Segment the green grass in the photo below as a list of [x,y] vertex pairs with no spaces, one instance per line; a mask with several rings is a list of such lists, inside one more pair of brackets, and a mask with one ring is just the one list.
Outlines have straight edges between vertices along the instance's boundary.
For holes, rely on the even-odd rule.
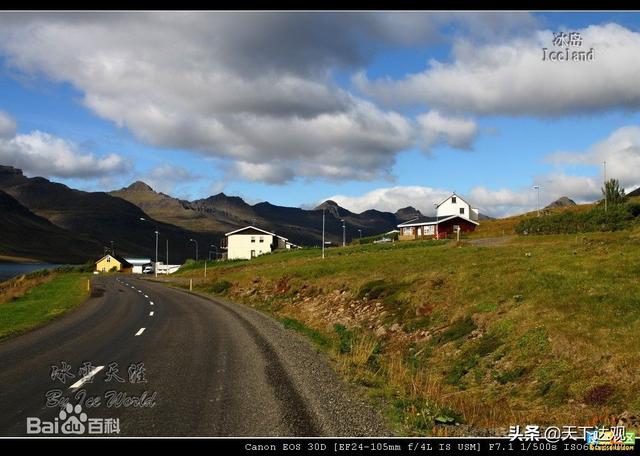
[[[226,279],[234,285],[224,292],[233,300],[258,307],[280,318],[294,319],[299,330],[316,340],[330,339],[338,348],[333,351],[345,377],[360,385],[367,385],[369,394],[393,405],[394,401],[405,405],[401,414],[389,412],[403,434],[429,433],[438,425],[434,415],[447,408],[473,426],[507,426],[516,422],[535,422],[542,425],[586,424],[603,413],[640,412],[640,352],[640,226],[633,224],[628,228],[617,232],[519,236],[501,245],[485,246],[428,241],[411,241],[327,249],[324,261],[316,248],[262,256],[252,261],[216,265],[198,285],[204,287]],[[357,341],[375,337],[378,327],[385,326],[387,335],[379,339],[375,355],[371,355]],[[181,277],[202,277],[202,269],[195,269]],[[275,293],[280,282],[286,281],[287,293]],[[578,212],[590,209],[586,206],[569,209]],[[425,404],[429,404],[430,416],[424,417]],[[611,395],[603,384],[615,385]],[[402,330],[388,331],[396,322]],[[370,313],[378,306],[379,314]]]
[[41,325],[57,317],[78,305],[86,299],[89,293],[86,289],[86,281],[89,275],[80,273],[60,273],[50,281],[37,286],[27,291],[25,295],[14,300],[0,304],[0,338],[4,338],[15,334],[20,333]]
[[317,344],[322,347],[330,347],[331,343],[330,339],[318,331],[311,328],[307,326],[303,323],[295,319],[287,317],[285,317],[281,319],[284,327],[288,329],[292,329],[303,334],[308,337]]

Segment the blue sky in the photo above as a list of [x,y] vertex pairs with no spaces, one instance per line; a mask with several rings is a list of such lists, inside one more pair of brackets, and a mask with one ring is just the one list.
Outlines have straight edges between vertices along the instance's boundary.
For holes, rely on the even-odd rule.
[[[266,200],[279,205],[309,207],[329,197],[355,212],[371,208],[392,211],[411,204],[428,213],[433,201],[454,190],[491,215],[505,215],[531,209],[535,202],[532,185],[541,184],[544,204],[564,195],[581,202],[597,199],[604,159],[608,161],[611,173],[630,191],[640,183],[631,168],[640,155],[637,64],[627,57],[640,50],[639,14],[617,13],[403,14],[336,14],[327,20],[321,15],[232,15],[212,13],[199,18],[169,14],[85,15],[0,15],[0,100],[0,164],[22,167],[29,176],[41,175],[77,188],[95,191],[117,189],[139,179],[168,194],[194,200],[222,191],[253,203]],[[596,48],[594,62],[541,62],[542,46],[552,47],[550,33],[580,31],[584,49]],[[36,31],[22,36],[23,29]]]

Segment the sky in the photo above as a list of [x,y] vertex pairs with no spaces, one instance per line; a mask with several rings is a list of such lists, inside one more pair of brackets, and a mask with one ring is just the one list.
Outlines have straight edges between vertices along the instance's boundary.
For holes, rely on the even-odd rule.
[[[564,195],[580,203],[598,200],[605,171],[629,192],[640,185],[640,17],[637,13],[473,12],[220,12],[34,13],[0,12],[0,164],[21,167],[27,176],[40,176],[88,191],[113,191],[140,179],[163,193],[191,200],[222,192],[243,197],[250,205],[264,200],[279,205],[310,208],[329,198],[355,213],[370,209],[393,211],[411,205],[429,215],[435,203],[455,191],[485,214],[498,217],[536,209],[539,185],[541,207]],[[585,58],[577,61],[542,59],[551,52],[582,52]]]

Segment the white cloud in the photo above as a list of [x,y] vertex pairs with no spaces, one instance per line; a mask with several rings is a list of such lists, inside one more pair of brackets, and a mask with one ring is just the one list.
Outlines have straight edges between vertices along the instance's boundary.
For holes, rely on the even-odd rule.
[[371,209],[375,209],[388,212],[394,212],[401,208],[412,206],[426,215],[434,213],[434,202],[440,202],[445,198],[452,193],[451,191],[421,186],[397,186],[395,187],[379,188],[358,196],[335,195],[322,200],[333,200],[341,206],[353,212],[359,213]]
[[557,152],[548,156],[547,161],[560,165],[592,165],[601,171],[603,167],[603,162],[607,162],[607,178],[617,178],[623,187],[630,191],[640,186],[640,177],[638,173],[640,166],[640,126],[625,126],[614,131],[608,137],[594,145],[584,152]]
[[140,177],[140,179],[149,185],[156,191],[168,194],[172,194],[176,188],[182,185],[187,185],[203,178],[183,167],[167,163],[163,163],[156,166]]
[[[593,202],[601,197],[601,181],[593,177],[568,175],[560,173],[537,176],[531,186],[515,189],[505,189],[494,190],[481,186],[472,187],[467,193],[460,193],[473,207],[477,207],[483,214],[495,217],[515,215],[535,210],[537,206],[537,192],[532,185],[540,185],[540,209],[561,197],[566,196],[579,203]],[[407,206],[413,206],[426,215],[434,215],[434,202],[439,202],[450,195],[453,191],[422,186],[398,186],[394,187],[379,188],[358,196],[333,195],[327,198],[335,201],[341,206],[354,212],[360,212],[370,209],[392,212]]]
[[28,134],[20,134],[7,139],[0,139],[0,161],[22,169],[28,174],[66,178],[79,178],[83,179],[99,177],[109,174],[126,172],[129,168],[129,163],[119,155],[112,153],[98,158],[95,154],[81,152],[75,143],[40,131],[34,131]]
[[[453,21],[476,29],[478,24],[466,16],[420,14],[414,15],[398,14],[188,13],[82,14],[0,14],[0,51],[12,71],[45,74],[55,80],[69,82],[83,93],[83,103],[98,115],[128,129],[140,139],[155,146],[184,149],[232,161],[243,178],[281,184],[293,176],[336,179],[370,179],[388,175],[398,153],[425,141],[429,147],[442,143],[468,148],[475,135],[469,121],[450,121],[427,117],[427,129],[393,111],[385,111],[337,86],[331,79],[332,70],[359,68],[367,62],[376,48],[391,44],[424,43],[437,39],[438,29]],[[486,16],[487,23],[498,29],[506,27],[506,17]],[[278,168],[278,172],[269,172],[268,167]]]
[[430,61],[425,71],[397,80],[386,78],[371,81],[361,74],[354,78],[354,83],[365,93],[390,106],[424,104],[444,111],[482,114],[527,115],[540,116],[599,111],[618,108],[640,109],[640,85],[636,82],[640,71],[640,34],[614,23],[605,25],[593,25],[580,30],[583,40],[582,50],[594,49],[595,59],[591,62],[542,61],[543,47],[553,50],[552,31],[546,30],[525,36],[510,37],[501,42],[475,43],[460,38],[454,45],[451,62]]
[[420,115],[416,119],[419,126],[419,133],[421,136],[423,148],[428,149],[439,143],[445,143],[460,149],[470,149],[478,134],[478,127],[474,121],[466,119],[450,117],[446,117],[435,111],[429,111],[428,113]]
[[0,110],[0,138],[9,138],[14,136],[17,130],[17,126],[16,122],[9,114],[5,112]]
[[293,172],[287,166],[282,164],[278,165],[266,163],[251,163],[243,161],[238,161],[233,164],[228,171],[228,175],[250,181],[259,181],[274,184],[282,184],[291,180],[294,176]]

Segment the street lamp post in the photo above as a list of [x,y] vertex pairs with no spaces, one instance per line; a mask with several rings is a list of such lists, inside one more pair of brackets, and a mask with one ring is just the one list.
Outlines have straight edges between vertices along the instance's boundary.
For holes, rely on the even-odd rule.
[[346,220],[342,219],[343,236],[343,247],[345,247],[346,243],[346,232],[345,221]]
[[322,214],[322,257],[324,260],[325,256],[325,210],[323,207]]
[[[215,259],[217,260],[218,254],[218,250],[216,245],[212,244],[210,244],[210,249],[211,247],[215,249],[215,255],[216,255]],[[211,261],[211,250],[209,250],[209,258]]]
[[155,277],[157,277],[158,271],[157,272],[158,262],[158,237],[159,233],[156,229],[155,233],[156,237],[155,242],[155,258],[154,273]]
[[605,201],[605,212],[607,212],[607,203],[608,198],[606,184],[607,180],[606,173],[606,161],[604,161],[603,164],[604,179]]
[[[157,277],[157,273],[158,253],[158,238],[159,232],[157,229],[153,232],[155,233],[155,256],[154,273],[155,277]],[[139,217],[139,220],[145,222],[149,221],[147,219],[143,217]],[[168,255],[168,240],[167,242],[167,257]]]
[[537,190],[537,215],[539,218],[540,214],[540,203],[539,196],[540,186],[538,185],[534,185],[533,188]]
[[359,238],[362,239],[362,229],[358,229],[359,234]]
[[198,261],[198,244],[197,240],[193,239],[190,239],[190,242],[194,242],[195,244],[195,260]]
[[111,255],[115,255],[114,248],[114,241],[112,241],[114,240],[110,241],[111,247]]
[[437,209],[438,207],[438,203],[436,202],[432,203],[434,204],[436,217],[436,224],[435,229],[436,239],[439,239],[439,225],[438,221],[439,221],[438,217],[438,213]]

